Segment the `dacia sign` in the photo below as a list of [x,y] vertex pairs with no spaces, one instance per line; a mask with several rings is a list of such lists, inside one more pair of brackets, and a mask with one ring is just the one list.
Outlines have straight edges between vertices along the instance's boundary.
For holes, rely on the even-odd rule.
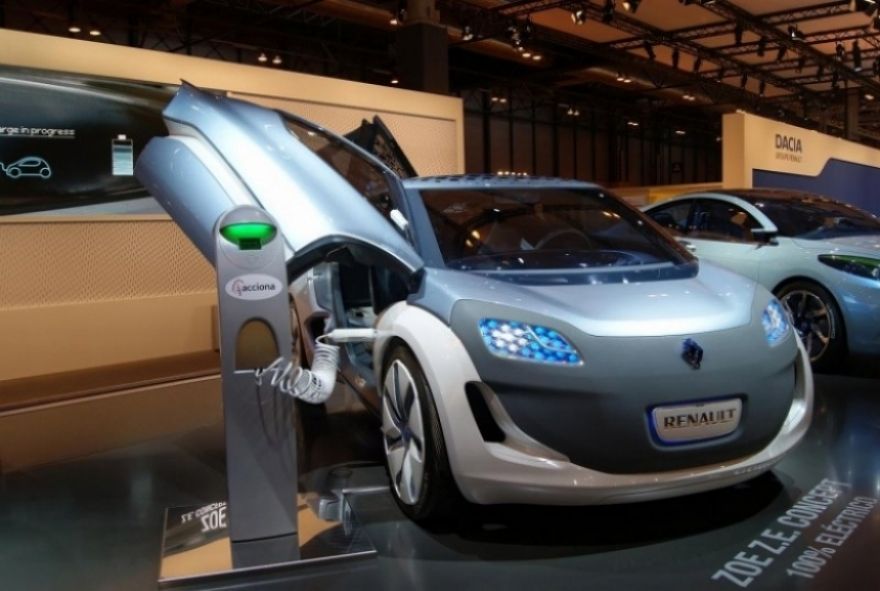
[[776,159],[800,163],[803,158],[803,147],[802,140],[798,137],[779,134],[775,134],[775,139]]

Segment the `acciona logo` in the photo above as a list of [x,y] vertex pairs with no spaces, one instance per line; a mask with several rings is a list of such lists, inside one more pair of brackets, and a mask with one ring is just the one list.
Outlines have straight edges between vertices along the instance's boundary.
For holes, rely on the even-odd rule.
[[235,298],[245,300],[259,300],[271,298],[283,291],[282,284],[279,280],[271,276],[262,274],[248,274],[236,277],[227,282],[225,287],[226,293]]

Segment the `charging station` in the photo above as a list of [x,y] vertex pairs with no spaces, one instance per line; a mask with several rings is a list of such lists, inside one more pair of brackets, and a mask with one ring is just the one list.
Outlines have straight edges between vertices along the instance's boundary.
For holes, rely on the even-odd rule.
[[[375,550],[359,527],[341,490],[332,492],[334,511],[327,512],[327,494],[316,496],[311,509],[308,496],[300,493],[297,461],[296,406],[293,397],[283,390],[276,379],[262,379],[264,370],[271,365],[291,368],[293,347],[288,296],[285,242],[274,219],[258,206],[244,205],[229,209],[215,223],[214,264],[217,272],[222,386],[225,429],[228,499],[208,505],[167,509],[159,584],[172,584],[243,571],[286,568],[318,559],[375,555]],[[298,534],[303,521],[308,532],[323,532],[324,539],[305,550]],[[205,547],[220,548],[207,563],[204,559]]]

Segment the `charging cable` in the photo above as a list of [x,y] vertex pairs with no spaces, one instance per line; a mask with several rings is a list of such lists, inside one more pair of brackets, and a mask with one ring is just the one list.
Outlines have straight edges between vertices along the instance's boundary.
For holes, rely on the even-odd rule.
[[325,342],[325,339],[336,343],[373,342],[379,334],[374,328],[366,329],[336,329],[317,338],[315,343],[312,369],[304,369],[281,357],[278,358],[265,368],[260,368],[255,371],[255,379],[258,386],[262,385],[264,375],[270,374],[270,385],[284,393],[313,404],[322,404],[330,397],[335,386],[339,360],[339,346]]

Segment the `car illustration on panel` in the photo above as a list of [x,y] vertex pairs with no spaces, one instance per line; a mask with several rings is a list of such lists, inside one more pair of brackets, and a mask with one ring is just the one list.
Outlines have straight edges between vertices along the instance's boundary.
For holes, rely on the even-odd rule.
[[880,354],[880,219],[846,203],[798,191],[762,189],[749,189],[690,194],[649,206],[645,210],[652,218],[686,243],[700,259],[724,266],[757,281],[775,294],[785,306],[809,353],[815,368],[832,369],[847,351],[871,355]]
[[25,177],[36,177],[44,179],[50,178],[52,174],[51,168],[48,162],[42,158],[34,156],[27,156],[2,167],[2,171],[11,179],[17,179]]
[[232,204],[255,203],[275,216],[289,249],[288,268],[300,342],[308,363],[317,337],[340,327],[374,327],[375,341],[345,344],[340,375],[378,415],[391,489],[403,512],[419,521],[447,516],[459,503],[607,504],[677,496],[730,485],[766,472],[800,441],[812,417],[812,376],[808,357],[777,298],[751,280],[695,258],[642,214],[597,185],[576,181],[479,175],[403,178],[355,144],[299,117],[184,86],[165,111],[171,135],[152,140],[139,159],[135,173],[209,259],[213,260],[213,225]]

